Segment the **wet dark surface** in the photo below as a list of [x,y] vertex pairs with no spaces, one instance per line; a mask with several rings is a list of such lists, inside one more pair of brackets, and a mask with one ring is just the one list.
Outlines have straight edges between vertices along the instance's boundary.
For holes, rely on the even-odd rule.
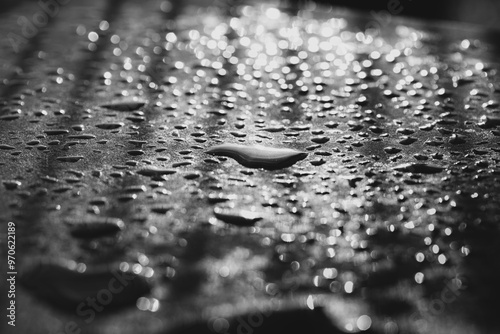
[[0,32],[24,43],[0,39],[0,216],[3,241],[8,220],[16,223],[18,280],[17,325],[13,333],[64,333],[77,327],[84,333],[259,333],[302,332],[439,333],[499,333],[500,263],[499,194],[500,108],[496,35],[464,26],[430,24],[395,17],[379,30],[373,30],[370,17],[322,6],[288,7],[274,3],[185,2],[89,0],[69,3],[27,39],[16,22],[19,16],[30,18],[40,10],[36,3],[19,3],[0,15]]

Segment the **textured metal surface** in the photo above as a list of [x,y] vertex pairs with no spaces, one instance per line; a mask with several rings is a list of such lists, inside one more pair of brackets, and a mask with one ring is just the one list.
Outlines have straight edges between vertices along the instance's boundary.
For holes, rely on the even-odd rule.
[[[436,333],[498,333],[499,176],[498,53],[493,36],[465,27],[437,26],[395,18],[375,31],[371,18],[326,7],[288,7],[274,3],[182,2],[89,0],[68,2],[28,38],[17,23],[21,16],[30,21],[41,10],[35,2],[20,3],[1,15],[0,30],[4,36],[19,36],[17,48],[8,37],[0,40],[0,177],[0,219],[17,223],[18,277],[18,324],[12,333],[65,333],[77,328],[84,333],[248,333],[311,332]],[[123,282],[125,289],[113,289],[109,282]]]

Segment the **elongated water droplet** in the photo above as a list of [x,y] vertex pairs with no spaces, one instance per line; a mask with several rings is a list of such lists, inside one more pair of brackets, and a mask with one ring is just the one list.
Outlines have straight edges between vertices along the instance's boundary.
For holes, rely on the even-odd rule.
[[214,213],[217,218],[226,223],[238,226],[253,226],[257,222],[263,218],[255,212],[246,210],[236,210],[224,209],[217,207],[214,209]]
[[151,166],[151,167],[141,169],[136,172],[138,174],[145,176],[155,176],[168,175],[176,173],[176,170],[172,169],[168,169],[155,167]]
[[118,111],[133,111],[137,110],[141,108],[145,105],[145,101],[118,101],[102,105],[102,107],[108,109]]
[[44,133],[46,133],[48,135],[60,135],[69,133],[69,131],[64,129],[54,129],[52,130],[45,130]]
[[235,144],[223,144],[211,148],[207,152],[208,154],[220,156],[226,156],[234,159],[242,165],[251,168],[262,168],[271,170],[285,168],[291,166],[300,160],[304,159],[307,155],[307,153],[292,149],[268,147],[257,145],[247,146]]
[[111,130],[123,127],[124,125],[125,124],[120,122],[118,123],[101,123],[94,125],[98,128],[107,130]]
[[0,150],[12,150],[16,148],[13,146],[12,146],[5,144],[0,144]]
[[62,156],[64,157],[59,157],[55,158],[59,161],[64,162],[79,162],[77,161],[81,160],[85,158],[82,156]]

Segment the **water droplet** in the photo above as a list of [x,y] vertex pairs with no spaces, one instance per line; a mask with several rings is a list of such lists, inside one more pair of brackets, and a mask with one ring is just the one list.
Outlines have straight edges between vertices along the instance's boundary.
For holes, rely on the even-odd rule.
[[0,150],[14,150],[15,148],[15,147],[10,145],[4,144],[0,144]]
[[172,169],[168,169],[156,167],[151,166],[151,167],[144,168],[137,171],[136,173],[142,175],[151,177],[155,177],[164,175],[168,175],[176,173],[176,170]]
[[147,103],[144,101],[137,101],[131,100],[133,101],[117,101],[107,104],[102,105],[102,107],[107,109],[126,112],[127,111],[134,111],[139,109],[143,107]]
[[48,135],[59,135],[68,134],[69,132],[68,130],[62,129],[54,129],[50,130],[44,130],[44,134],[45,133]]
[[20,187],[21,186],[21,182],[16,180],[4,180],[6,181],[2,181],[2,182],[4,186],[7,190],[14,190]]
[[79,162],[77,161],[81,160],[85,158],[82,156],[63,156],[61,157],[57,157],[56,160],[63,162]]
[[109,122],[111,123],[101,123],[94,125],[98,128],[107,130],[111,130],[120,128],[124,126],[124,123],[118,122],[120,123],[115,123]]
[[247,146],[235,144],[223,144],[211,148],[206,153],[219,156],[226,156],[234,159],[242,165],[251,168],[262,168],[271,170],[285,168],[291,166],[300,160],[304,159],[307,155],[307,153],[291,149],[267,147],[259,145],[255,145]]
[[245,210],[225,209],[217,207],[214,209],[214,213],[217,218],[226,223],[238,226],[253,226],[257,222],[263,218],[257,213],[252,211]]

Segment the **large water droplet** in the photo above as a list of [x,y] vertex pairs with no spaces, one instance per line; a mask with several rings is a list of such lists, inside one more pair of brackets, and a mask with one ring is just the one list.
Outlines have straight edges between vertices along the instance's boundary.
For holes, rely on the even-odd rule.
[[270,170],[285,168],[291,166],[300,160],[304,159],[307,155],[307,153],[292,149],[267,147],[259,145],[253,145],[249,146],[234,144],[223,144],[211,148],[206,153],[219,156],[226,156],[234,159],[242,165],[251,168],[262,168]]

